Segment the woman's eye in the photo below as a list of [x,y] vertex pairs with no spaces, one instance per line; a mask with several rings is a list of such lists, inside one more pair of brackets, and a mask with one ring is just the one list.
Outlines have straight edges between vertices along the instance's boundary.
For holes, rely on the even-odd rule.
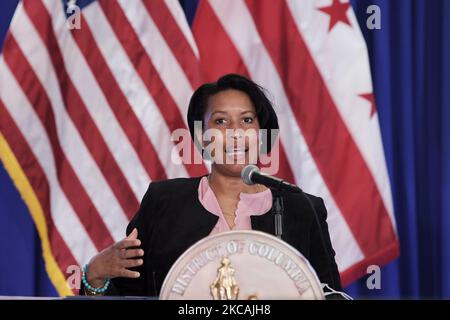
[[224,124],[225,123],[225,119],[216,119],[215,122],[217,124]]
[[253,118],[251,117],[246,117],[245,119],[244,117],[244,122],[247,123],[253,123]]

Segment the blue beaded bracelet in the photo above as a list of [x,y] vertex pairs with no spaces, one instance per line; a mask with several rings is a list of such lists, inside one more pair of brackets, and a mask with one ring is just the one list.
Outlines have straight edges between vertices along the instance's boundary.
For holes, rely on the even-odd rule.
[[84,264],[82,275],[82,281],[85,287],[90,291],[95,294],[101,294],[105,292],[108,288],[110,283],[110,279],[108,278],[103,286],[99,288],[95,288],[91,286],[88,282],[86,278],[86,275],[88,271],[88,264],[86,264],[85,266]]

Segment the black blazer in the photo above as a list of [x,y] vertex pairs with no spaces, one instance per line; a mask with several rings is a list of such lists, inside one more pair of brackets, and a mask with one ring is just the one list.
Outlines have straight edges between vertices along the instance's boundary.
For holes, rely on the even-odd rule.
[[[198,188],[201,177],[194,178],[180,178],[151,183],[143,199],[139,210],[126,229],[128,234],[136,227],[145,252],[143,265],[133,269],[140,272],[141,276],[137,279],[119,278],[113,279],[108,294],[133,296],[157,296],[164,280],[170,268],[181,254],[197,241],[209,235],[218,220],[217,216],[209,212],[203,207],[198,198]],[[334,284],[334,289],[341,290],[340,279],[334,257],[335,253],[331,244],[326,221],[327,212],[322,199],[311,195],[307,195],[312,201],[317,212],[326,246],[326,253],[320,239],[319,229],[315,221],[311,207],[302,195],[280,192],[283,197],[284,205],[283,232],[282,239],[297,249],[308,259],[322,283]],[[274,234],[274,218],[272,210],[263,215],[251,217],[252,229]]]

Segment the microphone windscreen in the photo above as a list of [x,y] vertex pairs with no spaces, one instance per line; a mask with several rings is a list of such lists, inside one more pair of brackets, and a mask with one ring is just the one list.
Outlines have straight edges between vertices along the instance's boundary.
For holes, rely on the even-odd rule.
[[244,183],[248,185],[252,185],[255,183],[251,180],[251,176],[254,172],[258,172],[259,168],[255,165],[248,165],[242,169],[241,173],[241,177]]

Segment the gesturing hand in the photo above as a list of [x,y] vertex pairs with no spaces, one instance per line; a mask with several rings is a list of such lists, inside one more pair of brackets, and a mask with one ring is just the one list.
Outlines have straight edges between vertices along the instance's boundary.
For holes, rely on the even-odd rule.
[[138,238],[138,232],[136,227],[127,237],[105,249],[91,259],[86,277],[87,281],[94,287],[102,287],[107,278],[123,277],[130,278],[137,278],[140,276],[140,272],[128,270],[131,268],[139,266],[143,264],[143,259],[135,259],[135,258],[144,256],[144,250],[133,248],[141,246],[141,242]]

